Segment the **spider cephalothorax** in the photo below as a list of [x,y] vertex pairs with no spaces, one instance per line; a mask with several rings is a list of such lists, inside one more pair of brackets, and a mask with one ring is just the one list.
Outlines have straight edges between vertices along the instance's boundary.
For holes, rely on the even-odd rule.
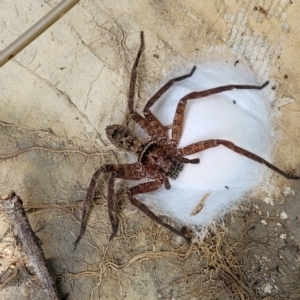
[[[168,147],[158,142],[150,141],[146,146],[139,157],[138,161],[147,167],[150,173],[151,172],[155,171],[163,174],[168,177],[175,180],[178,176],[180,171],[182,171],[184,164],[181,162],[180,157],[173,157],[168,154]],[[199,162],[199,160],[195,160],[195,164]],[[190,160],[185,163],[191,162]]]
[[179,173],[183,169],[184,163],[192,163],[194,164],[199,163],[199,159],[190,160],[181,156],[175,155],[176,149],[172,143],[163,143],[152,139],[147,142],[145,142],[126,126],[115,124],[117,125],[111,125],[106,127],[106,134],[111,143],[121,150],[129,152],[138,155],[138,162],[141,166],[142,172],[144,173],[144,177],[151,179],[158,179],[164,183],[166,189],[170,189],[170,184],[168,178],[175,179],[178,177]]
[[111,143],[115,146],[121,150],[134,153],[135,154],[140,154],[143,150],[145,146],[143,141],[131,130],[128,127],[120,125],[111,125],[106,127],[106,134]]
[[[184,232],[178,230],[164,221],[150,210],[147,206],[137,199],[136,195],[153,191],[159,189],[163,184],[166,189],[171,189],[169,178],[176,179],[179,175],[185,163],[198,164],[200,159],[189,159],[184,157],[198,152],[221,145],[225,146],[233,151],[265,165],[276,172],[289,179],[300,179],[300,177],[290,172],[284,172],[259,156],[249,151],[237,146],[230,141],[218,139],[213,139],[197,142],[189,145],[183,148],[178,148],[183,129],[183,121],[185,109],[187,101],[194,100],[211,95],[235,89],[262,89],[269,83],[267,82],[260,86],[254,85],[226,85],[202,91],[198,91],[192,92],[183,97],[178,103],[174,117],[172,126],[164,126],[152,113],[150,109],[171,86],[176,83],[192,76],[196,69],[195,65],[188,74],[171,79],[152,96],[145,105],[142,116],[134,110],[134,99],[137,68],[144,45],[144,41],[143,32],[141,32],[141,44],[134,64],[131,73],[131,78],[128,97],[128,108],[130,118],[138,124],[150,137],[148,141],[144,141],[126,126],[118,125],[111,125],[106,128],[107,137],[113,145],[122,150],[134,153],[137,157],[137,163],[114,165],[104,165],[95,172],[90,183],[84,203],[81,228],[80,233],[75,243],[76,248],[84,232],[87,218],[87,211],[91,202],[96,183],[101,173],[110,173],[108,184],[108,194],[107,199],[109,216],[112,228],[112,239],[117,231],[117,221],[114,212],[114,182],[116,178],[131,180],[138,180],[146,178],[148,181],[139,184],[128,189],[127,194],[129,199],[132,204],[140,209],[152,219],[188,241],[189,239]],[[171,138],[169,138],[169,129],[171,129]]]

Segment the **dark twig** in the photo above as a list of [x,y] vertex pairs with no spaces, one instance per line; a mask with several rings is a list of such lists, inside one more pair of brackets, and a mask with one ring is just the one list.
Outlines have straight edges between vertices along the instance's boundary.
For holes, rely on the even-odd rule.
[[46,260],[43,251],[37,242],[37,239],[31,227],[27,216],[25,213],[22,200],[16,195],[14,191],[11,191],[8,195],[0,196],[0,202],[4,208],[11,222],[15,228],[18,236],[22,243],[25,252],[28,256],[31,263],[33,267],[34,271],[42,283],[42,287],[46,294],[48,299],[53,300],[57,300],[59,299],[57,290],[54,281],[47,268],[46,264]]

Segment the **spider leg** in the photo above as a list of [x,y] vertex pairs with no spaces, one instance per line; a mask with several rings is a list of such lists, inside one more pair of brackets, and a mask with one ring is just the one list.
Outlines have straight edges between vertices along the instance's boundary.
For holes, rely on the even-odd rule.
[[144,48],[144,34],[141,30],[141,42],[137,56],[134,64],[131,71],[131,77],[128,95],[128,103],[129,117],[142,127],[151,137],[157,140],[168,141],[168,130],[169,128],[161,124],[161,123],[150,111],[150,107],[158,100],[160,96],[168,90],[175,82],[183,80],[191,76],[194,72],[196,68],[194,65],[192,71],[188,74],[175,78],[171,80],[167,83],[148,101],[144,110],[144,114],[145,118],[138,113],[134,109],[134,101],[135,89],[137,74],[137,70],[141,55]]
[[212,140],[199,141],[201,142],[194,143],[181,149],[177,149],[177,153],[181,155],[188,155],[196,153],[204,150],[222,145],[237,153],[247,157],[248,158],[265,165],[269,168],[283,176],[288,179],[300,180],[300,177],[295,175],[284,172],[261,157],[247,150],[237,146],[233,143],[229,141],[225,140],[215,139],[210,139]]
[[147,102],[144,108],[143,113],[147,121],[147,124],[149,124],[148,134],[153,137],[157,137],[158,134],[161,137],[165,137],[162,139],[167,140],[168,136],[167,131],[172,128],[172,125],[163,126],[161,123],[150,110],[150,109],[163,94],[175,83],[183,80],[188,78],[192,76],[196,69],[196,66],[194,66],[191,71],[187,74],[174,78],[170,80],[155,93]]
[[141,42],[139,50],[134,64],[131,71],[130,83],[128,95],[128,103],[129,117],[138,124],[153,138],[164,140],[168,140],[168,135],[167,131],[161,123],[154,117],[152,121],[147,120],[142,116],[134,110],[134,101],[135,89],[137,74],[137,70],[141,55],[144,48],[144,35],[141,30]]
[[191,159],[186,158],[181,156],[175,156],[176,160],[182,163],[189,164],[198,164],[200,163],[200,159],[199,158]]
[[171,140],[174,145],[177,146],[180,140],[182,134],[184,114],[186,106],[188,100],[193,100],[205,97],[211,95],[235,89],[257,89],[259,90],[264,88],[270,82],[266,81],[263,85],[259,86],[253,85],[227,85],[214,88],[202,91],[196,92],[192,92],[183,97],[179,102],[177,106],[173,122],[172,138]]
[[184,75],[171,79],[154,94],[147,102],[144,108],[144,110],[143,112],[145,116],[147,116],[152,113],[151,112],[150,109],[161,96],[167,91],[168,91],[171,86],[176,82],[178,82],[188,78],[192,76],[196,69],[196,66],[193,66],[192,70],[188,73]]
[[94,173],[87,191],[87,195],[83,204],[83,208],[81,226],[80,233],[74,244],[74,251],[79,243],[85,231],[88,214],[88,210],[92,201],[93,197],[94,190],[96,186],[97,181],[101,173],[111,173],[108,184],[108,194],[107,198],[108,212],[113,232],[111,238],[109,239],[113,238],[116,233],[117,227],[117,223],[115,217],[113,213],[114,207],[113,199],[114,193],[114,179],[119,178],[133,180],[139,180],[145,177],[145,175],[142,166],[138,163],[132,163],[134,164],[112,165],[105,165],[100,168]]
[[118,226],[117,221],[114,214],[114,198],[113,200],[114,192],[114,181],[117,175],[117,173],[116,172],[112,172],[109,179],[108,184],[108,191],[107,198],[108,212],[111,225],[112,229],[112,233],[109,239],[110,240],[112,240],[115,236],[117,232],[117,228]]
[[74,243],[74,249],[75,251],[84,233],[86,226],[87,219],[88,215],[88,209],[91,203],[92,199],[93,192],[95,188],[96,184],[96,182],[102,172],[105,172],[105,170],[107,166],[102,166],[101,168],[96,171],[93,175],[92,179],[89,186],[85,200],[83,204],[83,209],[82,216],[80,233],[75,242]]
[[167,140],[167,131],[161,123],[157,120],[153,120],[150,125],[150,123],[146,119],[134,110],[134,101],[135,89],[137,74],[137,70],[141,55],[144,48],[144,34],[142,30],[141,33],[141,42],[137,56],[134,64],[131,71],[130,83],[128,95],[128,103],[129,117],[143,128],[150,136],[154,138],[159,137],[164,140]]
[[128,94],[128,103],[129,113],[135,112],[133,107],[134,105],[135,85],[136,85],[137,69],[140,59],[142,52],[144,48],[144,34],[142,30],[140,34],[141,41],[138,53],[134,64],[131,71],[129,91]]
[[169,180],[167,176],[165,176],[164,179],[164,185],[167,190],[171,189],[171,186]]
[[127,194],[131,203],[138,208],[154,221],[168,229],[174,233],[185,239],[187,243],[191,243],[188,237],[180,231],[176,229],[172,226],[166,223],[159,217],[155,214],[144,204],[136,198],[135,199],[134,195],[150,192],[158,189],[163,183],[164,182],[156,181],[151,181],[153,182],[148,182],[140,184],[129,189],[128,193]]

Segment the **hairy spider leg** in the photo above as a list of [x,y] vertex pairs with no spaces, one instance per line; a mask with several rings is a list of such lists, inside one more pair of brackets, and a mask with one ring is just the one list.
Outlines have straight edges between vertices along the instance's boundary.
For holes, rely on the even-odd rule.
[[[180,140],[182,134],[183,126],[183,121],[186,105],[188,100],[193,100],[233,89],[261,89],[265,87],[270,82],[266,81],[263,85],[259,86],[251,85],[230,85],[222,86],[198,92],[193,92],[188,94],[182,98],[179,102],[177,106],[173,124],[172,136],[171,143],[175,146],[177,146]],[[298,180],[300,177],[292,174],[286,173],[259,156],[247,150],[237,146],[231,142],[226,140],[214,139],[202,141],[190,145],[181,149],[176,149],[173,154],[179,155],[188,155],[196,153],[210,148],[215,147],[222,145],[240,154],[260,163],[264,164],[271,169],[276,172],[289,179],[293,179]]]
[[144,204],[134,197],[134,195],[145,193],[146,193],[157,190],[162,184],[162,182],[158,181],[151,181],[153,182],[148,182],[140,184],[129,189],[128,193],[127,194],[131,203],[138,208],[143,212],[149,217],[156,222],[168,229],[172,232],[180,236],[185,239],[188,243],[190,243],[190,239],[183,233],[172,226],[166,223],[159,217],[155,214]]
[[108,183],[107,202],[108,212],[111,225],[112,229],[112,233],[109,239],[110,240],[112,240],[115,236],[117,232],[117,228],[118,226],[117,221],[114,214],[115,210],[114,209],[114,181],[117,175],[117,173],[115,172],[111,172],[111,174]]
[[196,70],[196,66],[193,67],[190,73],[186,74],[170,80],[153,95],[147,102],[143,112],[144,117],[135,111],[134,110],[134,101],[135,89],[137,74],[137,70],[141,55],[144,48],[144,35],[142,30],[141,33],[141,41],[138,53],[134,64],[131,71],[131,77],[128,95],[128,106],[129,114],[130,118],[140,125],[151,137],[157,140],[166,141],[168,140],[168,131],[171,127],[162,125],[160,121],[154,116],[150,110],[150,108],[174,83],[185,79],[192,76],[195,70]]
[[248,158],[255,161],[265,165],[269,168],[283,176],[288,179],[300,180],[300,176],[295,176],[292,174],[287,173],[281,170],[267,161],[261,157],[247,150],[237,146],[233,143],[229,141],[225,140],[217,139],[210,139],[212,140],[199,141],[201,142],[194,143],[181,149],[177,149],[177,153],[180,155],[188,155],[196,153],[204,150],[222,145],[237,153],[247,157]]
[[81,223],[80,233],[75,242],[74,243],[74,249],[75,251],[84,233],[86,228],[86,224],[88,215],[88,209],[90,206],[92,200],[93,192],[95,188],[97,180],[102,172],[104,172],[106,168],[106,166],[103,166],[100,168],[94,173],[88,189],[86,197],[83,204],[83,209]]
[[196,92],[192,92],[183,97],[179,102],[177,106],[173,122],[172,131],[172,135],[171,142],[176,146],[178,145],[182,134],[184,122],[183,123],[186,105],[188,100],[193,100],[201,98],[218,93],[235,89],[257,89],[259,90],[264,88],[269,82],[267,80],[263,85],[259,86],[253,85],[227,85],[214,88],[202,91]]
[[[187,74],[171,79],[158,90],[147,102],[144,108],[143,113],[147,121],[147,124],[151,124],[147,130],[149,135],[159,140],[166,141],[168,140],[168,130],[172,128],[172,125],[163,126],[161,123],[156,117],[150,110],[150,109],[165,92],[169,90],[171,86],[175,83],[186,79],[192,76],[196,69],[196,66],[193,66],[192,70]],[[156,124],[160,124],[160,127],[162,127],[164,131],[164,135],[158,133],[156,129]]]
[[140,36],[141,41],[138,53],[134,64],[131,71],[130,80],[130,84],[128,94],[128,105],[129,113],[135,112],[134,111],[134,101],[135,89],[137,74],[137,69],[140,59],[142,52],[144,48],[144,35],[143,31],[141,31]]
[[111,239],[115,236],[117,228],[117,223],[113,212],[114,208],[113,195],[114,197],[114,179],[116,178],[132,180],[139,180],[145,177],[145,173],[143,167],[140,163],[135,163],[131,164],[111,165],[105,165],[100,168],[94,173],[87,191],[87,194],[83,204],[83,209],[82,216],[80,233],[77,239],[74,244],[74,251],[81,240],[86,228],[86,224],[88,216],[88,210],[90,206],[93,196],[94,190],[96,186],[97,181],[101,173],[111,173],[108,184],[108,194],[107,198],[108,212],[113,232],[110,238]]
[[153,138],[163,140],[167,140],[168,136],[168,129],[163,126],[154,116],[151,121],[146,119],[134,110],[134,101],[135,89],[137,74],[137,69],[144,46],[144,35],[142,30],[141,32],[141,41],[139,50],[134,64],[131,71],[130,83],[128,95],[128,103],[129,117],[138,124]]
[[196,66],[193,66],[192,70],[188,73],[184,75],[171,79],[156,92],[147,102],[144,108],[143,112],[146,117],[147,115],[151,114],[151,113],[150,109],[163,94],[170,89],[171,86],[175,83],[181,81],[190,77],[193,75],[196,69]]
[[137,69],[144,46],[144,35],[142,30],[140,35],[141,41],[138,53],[134,64],[131,71],[129,91],[128,94],[128,103],[129,117],[142,127],[150,136],[154,138],[158,137],[162,137],[164,140],[167,139],[167,131],[164,127],[157,119],[153,119],[151,123],[138,113],[134,109],[134,101],[135,89],[137,74]]
[[[198,164],[200,163],[200,159],[199,158],[191,159],[190,159],[180,156],[172,156],[175,157],[176,159],[176,160],[182,163],[189,164]],[[173,155],[169,155],[171,156]]]

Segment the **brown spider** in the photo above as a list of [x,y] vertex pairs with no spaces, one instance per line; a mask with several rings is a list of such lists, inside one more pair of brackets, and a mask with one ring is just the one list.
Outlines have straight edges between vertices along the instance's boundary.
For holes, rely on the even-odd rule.
[[[240,154],[265,165],[276,172],[289,179],[300,179],[292,173],[286,173],[257,155],[235,145],[231,141],[217,139],[213,139],[197,142],[183,148],[177,148],[182,134],[184,113],[187,101],[197,99],[222,92],[234,89],[263,89],[268,83],[268,81],[260,86],[248,85],[227,85],[214,88],[203,91],[192,92],[183,97],[179,102],[177,106],[172,126],[164,126],[150,111],[151,106],[175,83],[191,77],[196,69],[195,65],[188,74],[170,80],[151,97],[146,104],[143,111],[143,116],[134,111],[134,97],[138,63],[144,47],[144,35],[141,31],[141,42],[137,56],[131,72],[131,77],[128,98],[129,117],[140,125],[143,129],[150,137],[149,141],[144,141],[126,126],[120,125],[111,125],[106,128],[106,134],[111,143],[119,149],[133,153],[139,157],[137,163],[116,165],[108,164],[101,167],[95,172],[90,183],[85,201],[83,205],[83,213],[80,233],[75,243],[75,249],[84,233],[87,219],[87,213],[90,205],[97,180],[101,173],[110,173],[108,184],[108,193],[107,198],[108,212],[112,230],[110,240],[117,234],[117,222],[114,212],[114,182],[116,178],[131,180],[139,180],[145,178],[152,180],[151,181],[139,184],[128,189],[127,194],[130,202],[141,210],[148,216],[159,224],[164,226],[176,234],[182,237],[189,243],[189,239],[185,234],[166,223],[135,197],[136,195],[153,191],[164,185],[166,189],[171,189],[170,183],[168,178],[176,179],[183,168],[184,163],[197,164],[201,161],[198,159],[190,159],[183,157],[192,154],[214,147],[222,145]],[[170,140],[168,134],[168,129],[172,129],[172,134]]]

